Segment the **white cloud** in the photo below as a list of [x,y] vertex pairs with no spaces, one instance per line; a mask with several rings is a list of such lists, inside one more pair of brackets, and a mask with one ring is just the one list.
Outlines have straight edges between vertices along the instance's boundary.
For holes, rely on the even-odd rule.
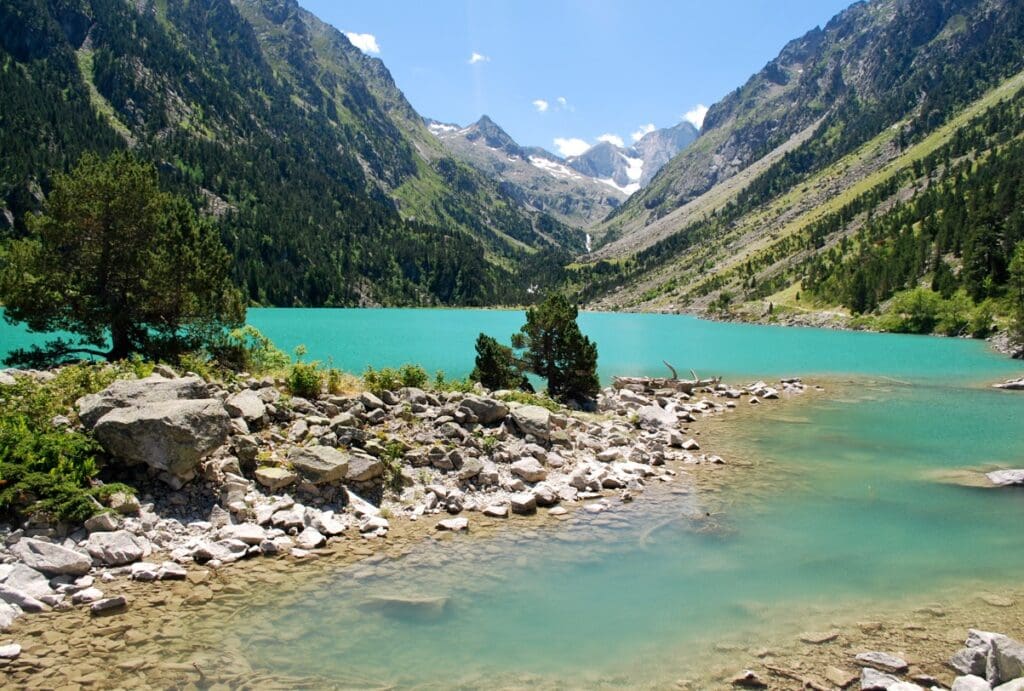
[[708,111],[708,107],[702,104],[697,104],[694,108],[685,113],[683,118],[693,124],[698,130],[701,129],[705,116]]
[[538,112],[543,113],[549,109],[549,105],[548,101],[541,99],[537,99],[532,102],[532,104]]
[[651,133],[656,129],[654,123],[649,123],[645,125],[641,125],[638,129],[631,134],[631,138],[634,142],[638,142],[641,139],[647,134]]
[[565,108],[569,105],[568,104],[566,97],[562,96],[560,96],[556,99],[560,107]]
[[600,135],[596,139],[601,142],[606,142],[614,145],[621,148],[624,147],[624,141],[620,136],[610,133]]
[[581,155],[588,150],[592,146],[587,142],[578,138],[555,138],[553,143],[559,154],[564,157],[569,157]]
[[377,39],[373,34],[365,33],[346,32],[345,35],[351,43],[365,53],[379,54],[381,51]]
[[484,55],[477,52],[472,52],[468,62],[471,65],[484,62],[489,62],[490,58]]

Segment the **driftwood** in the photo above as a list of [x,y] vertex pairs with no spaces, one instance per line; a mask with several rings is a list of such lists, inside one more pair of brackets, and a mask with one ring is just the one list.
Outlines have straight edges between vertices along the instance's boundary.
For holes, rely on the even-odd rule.
[[629,389],[639,392],[651,392],[661,389],[666,389],[689,394],[699,388],[718,386],[722,378],[701,379],[693,369],[689,370],[693,378],[689,380],[679,379],[675,368],[669,362],[662,360],[672,373],[672,378],[650,377],[632,377],[618,376],[613,378],[613,387],[617,389]]

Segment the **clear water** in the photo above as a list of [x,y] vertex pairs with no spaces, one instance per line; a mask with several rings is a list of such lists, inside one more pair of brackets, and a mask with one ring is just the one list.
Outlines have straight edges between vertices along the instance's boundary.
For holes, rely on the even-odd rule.
[[[969,466],[1024,466],[1024,395],[992,390],[989,382],[1023,374],[1021,365],[991,354],[981,342],[721,324],[674,316],[585,314],[582,327],[598,343],[602,375],[660,373],[662,357],[679,367],[735,378],[796,374],[821,380],[830,393],[811,402],[767,405],[722,421],[710,432],[729,460],[753,465],[733,473],[721,492],[709,495],[673,494],[667,489],[650,489],[644,499],[597,516],[578,514],[566,523],[523,534],[422,544],[400,560],[341,569],[310,585],[294,584],[269,594],[271,603],[239,610],[231,628],[253,666],[301,675],[316,671],[344,685],[469,685],[552,682],[573,686],[661,684],[703,664],[697,650],[718,639],[761,640],[784,624],[812,628],[835,611],[943,592],[951,586],[998,588],[1019,581],[1024,562],[1024,492],[975,490],[936,482],[934,471]],[[312,356],[352,370],[413,362],[461,376],[471,367],[473,341],[479,330],[502,337],[520,326],[521,313],[484,311],[347,310],[252,310],[249,320],[284,347],[306,344]],[[447,598],[445,608],[381,609],[368,600],[380,594]]]

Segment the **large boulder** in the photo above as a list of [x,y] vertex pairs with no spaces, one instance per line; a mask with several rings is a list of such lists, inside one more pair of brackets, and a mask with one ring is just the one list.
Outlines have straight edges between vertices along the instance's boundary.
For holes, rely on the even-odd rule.
[[364,482],[373,480],[384,474],[384,463],[379,459],[367,456],[358,455],[354,455],[349,458],[347,470],[345,477],[346,481],[353,482]]
[[293,447],[289,452],[288,457],[293,469],[306,480],[315,485],[339,482],[344,479],[349,469],[349,456],[336,448],[320,445],[305,447]]
[[63,575],[81,576],[88,573],[92,565],[91,558],[81,553],[52,543],[30,538],[21,539],[11,548],[11,552],[29,567],[52,576]]
[[147,539],[135,535],[125,530],[109,532],[100,532],[92,534],[85,544],[86,548],[95,561],[108,566],[119,566],[129,564],[140,560],[151,553],[152,548]]
[[261,466],[254,471],[254,476],[257,482],[273,491],[285,488],[295,483],[298,479],[298,475],[287,468],[278,466]]
[[209,398],[208,385],[200,378],[196,376],[171,379],[153,375],[142,379],[132,380],[119,380],[100,392],[82,397],[76,403],[81,421],[87,428],[91,428],[105,415],[115,409],[133,407],[149,403],[173,400],[192,400]]
[[219,399],[198,399],[194,400],[167,400],[111,410],[96,421],[93,432],[97,439],[110,454],[130,462],[144,464],[185,480],[192,478],[200,461],[226,442],[230,428],[230,419]]
[[224,407],[231,417],[242,417],[250,427],[256,428],[262,426],[265,420],[266,412],[266,406],[257,392],[251,389],[246,389],[229,397],[224,403]]
[[515,408],[511,413],[512,420],[523,435],[531,435],[536,438],[545,441],[549,440],[551,432],[551,414],[549,410],[540,406],[532,405],[525,405]]
[[993,685],[1005,683],[1024,676],[1024,644],[1014,639],[1002,635],[993,638],[988,663],[987,674],[989,682]]
[[646,428],[671,428],[679,424],[675,414],[656,405],[643,406],[637,410],[638,421],[640,425]]
[[507,416],[509,411],[508,407],[503,402],[493,399],[474,396],[467,396],[461,403],[461,407],[469,411],[480,424],[487,425],[498,422]]
[[513,463],[510,468],[512,473],[527,482],[539,482],[546,479],[547,475],[546,469],[533,457],[525,457]]

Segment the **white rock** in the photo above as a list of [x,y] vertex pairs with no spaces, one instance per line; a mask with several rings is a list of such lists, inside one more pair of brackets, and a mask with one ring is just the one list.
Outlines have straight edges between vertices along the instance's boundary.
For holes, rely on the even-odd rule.
[[538,482],[547,478],[547,470],[533,457],[525,457],[511,464],[510,470],[513,474],[521,478],[527,482]]
[[20,645],[16,643],[0,646],[0,659],[12,660],[16,659],[20,656],[22,649]]
[[455,532],[466,531],[468,530],[469,522],[467,518],[463,517],[459,517],[455,518],[451,518],[439,521],[435,526],[439,530]]
[[889,672],[900,673],[908,670],[908,663],[903,659],[891,654],[877,651],[871,651],[858,654],[855,657],[858,663]]
[[326,537],[313,527],[308,527],[296,536],[295,541],[298,547],[305,550],[311,550],[326,544]]
[[971,675],[957,677],[954,681],[952,687],[952,691],[992,691],[992,688],[986,680],[980,677]]
[[96,587],[90,587],[72,594],[71,600],[73,604],[89,604],[98,601],[104,597],[104,593]]
[[32,538],[23,538],[11,547],[11,552],[27,565],[35,570],[51,575],[70,575],[79,576],[88,573],[92,565],[91,559],[86,555],[59,545]]

